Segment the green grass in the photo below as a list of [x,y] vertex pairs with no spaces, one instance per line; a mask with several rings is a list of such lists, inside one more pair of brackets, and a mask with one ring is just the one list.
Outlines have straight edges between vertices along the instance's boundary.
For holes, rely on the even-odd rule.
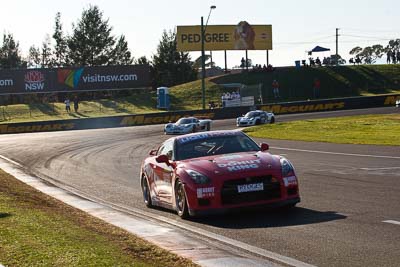
[[[210,101],[220,104],[222,92],[229,92],[233,89],[224,88],[218,84],[231,83],[240,83],[248,85],[256,85],[260,84],[264,103],[270,103],[274,102],[271,85],[274,78],[280,82],[280,101],[294,101],[312,98],[312,83],[317,76],[321,82],[321,98],[327,98],[357,96],[371,96],[379,94],[400,93],[400,65],[391,65],[369,65],[311,68],[303,68],[297,69],[293,67],[279,68],[270,73],[253,73],[253,72],[219,76],[206,79],[205,99],[206,107]],[[157,112],[164,111],[156,109],[156,91],[134,91],[131,95],[124,97],[94,101],[84,101],[80,103],[79,113],[66,113],[64,103],[55,103],[0,106],[0,123],[66,119],[109,116]],[[202,99],[201,80],[191,82],[170,88],[171,110],[190,110],[202,108]]]
[[195,266],[193,263],[148,243],[143,240],[132,235],[119,228],[112,226],[81,211],[77,210],[41,193],[22,183],[0,170],[0,263],[6,266]]
[[400,146],[400,114],[391,114],[387,115],[375,115],[355,116],[327,119],[320,119],[271,124],[259,126],[251,127],[243,130],[248,134],[253,137],[292,140],[319,142],[342,143],[347,144],[359,144]]
[[112,100],[108,99],[103,99],[95,101],[80,101],[78,112],[74,112],[72,105],[71,108],[72,112],[68,113],[66,112],[64,103],[44,103],[22,104],[0,106],[0,123],[36,121],[71,119],[81,118],[110,116],[158,112],[162,112],[156,108],[156,96],[151,93],[141,93],[122,98],[117,98]]

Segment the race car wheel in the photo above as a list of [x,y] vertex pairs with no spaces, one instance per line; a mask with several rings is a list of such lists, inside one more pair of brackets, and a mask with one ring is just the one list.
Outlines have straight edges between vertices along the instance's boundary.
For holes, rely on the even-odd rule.
[[192,131],[192,133],[195,133],[196,131],[196,126],[193,126]]
[[144,202],[147,207],[151,207],[153,206],[152,203],[150,191],[150,188],[147,179],[143,176],[141,180],[141,184],[143,196]]
[[271,124],[275,122],[275,118],[273,117],[271,117],[270,122]]
[[176,209],[178,216],[180,216],[182,218],[187,218],[189,214],[188,211],[188,207],[186,198],[186,194],[182,183],[179,179],[176,181],[175,188],[175,195]]
[[256,120],[255,125],[260,125],[260,120]]

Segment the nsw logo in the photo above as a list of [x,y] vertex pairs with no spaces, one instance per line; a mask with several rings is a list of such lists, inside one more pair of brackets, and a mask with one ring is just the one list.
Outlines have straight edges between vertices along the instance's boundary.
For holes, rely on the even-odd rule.
[[26,73],[24,77],[25,83],[25,90],[29,91],[33,91],[42,90],[44,89],[45,83],[44,84],[45,79],[44,74],[39,71],[30,71]]
[[68,70],[66,69],[58,70],[57,75],[58,83],[64,84],[70,87],[71,88],[75,88],[77,87],[83,71],[83,68],[79,68],[81,69],[73,70]]

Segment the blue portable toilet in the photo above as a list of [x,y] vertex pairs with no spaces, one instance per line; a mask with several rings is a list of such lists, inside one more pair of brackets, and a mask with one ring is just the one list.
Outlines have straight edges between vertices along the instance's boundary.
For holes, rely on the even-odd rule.
[[295,62],[295,66],[296,68],[300,68],[301,67],[300,62],[300,60],[296,60]]
[[157,90],[157,108],[161,109],[165,109],[169,110],[170,106],[169,93],[169,88],[167,87],[158,87]]

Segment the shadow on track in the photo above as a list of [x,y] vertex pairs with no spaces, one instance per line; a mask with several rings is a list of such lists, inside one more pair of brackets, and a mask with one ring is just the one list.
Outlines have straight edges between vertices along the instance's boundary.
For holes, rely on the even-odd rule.
[[332,211],[317,211],[305,208],[296,207],[289,209],[272,210],[264,209],[254,209],[234,212],[218,215],[196,218],[192,218],[191,221],[212,226],[221,228],[234,229],[257,228],[263,228],[280,227],[304,225],[320,223],[343,219],[347,217]]

